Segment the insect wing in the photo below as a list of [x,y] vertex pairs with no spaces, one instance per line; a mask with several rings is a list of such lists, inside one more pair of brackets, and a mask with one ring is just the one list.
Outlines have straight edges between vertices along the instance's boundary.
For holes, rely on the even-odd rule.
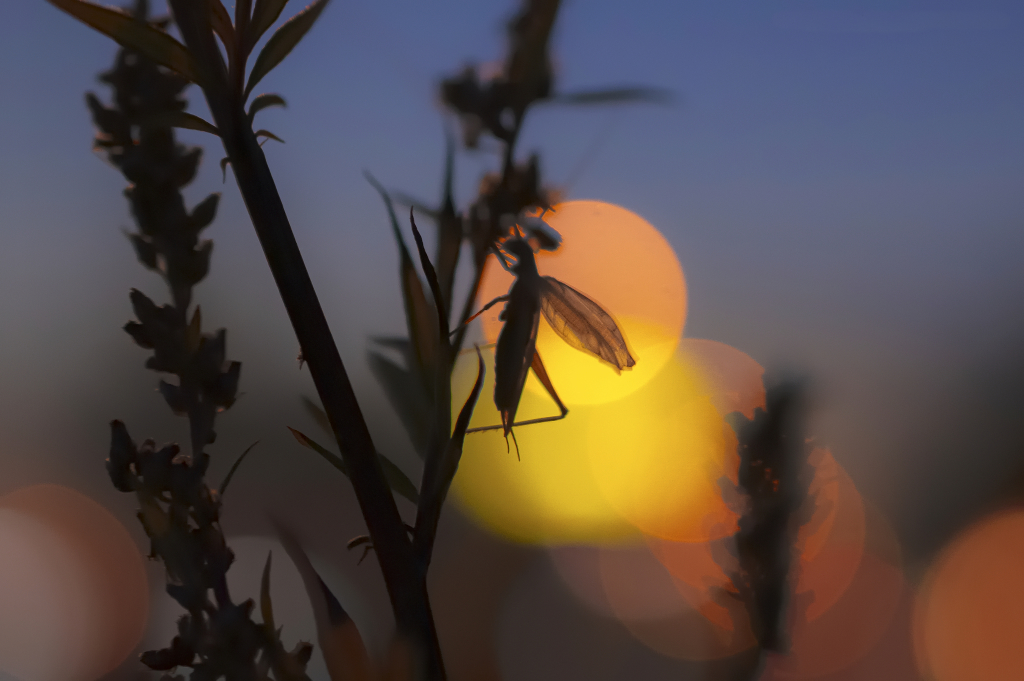
[[551,277],[542,277],[543,284],[540,307],[545,318],[551,326],[569,345],[592,354],[619,370],[635,366],[635,360],[629,353],[624,337],[611,316],[595,302],[571,287]]
[[540,297],[531,283],[520,279],[512,286],[504,311],[504,325],[497,341],[495,359],[495,405],[500,413],[505,436],[510,432],[534,354],[540,315]]

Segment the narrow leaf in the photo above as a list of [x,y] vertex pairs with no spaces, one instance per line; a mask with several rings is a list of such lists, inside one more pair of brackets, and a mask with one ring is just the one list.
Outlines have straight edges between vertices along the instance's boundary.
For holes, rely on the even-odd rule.
[[222,182],[226,182],[226,169],[230,162],[230,157],[225,157],[221,159],[219,164],[222,171]]
[[665,104],[670,103],[672,99],[670,91],[658,88],[634,87],[621,87],[562,94],[554,97],[549,101],[555,103],[573,105],[586,105],[619,103],[642,102]]
[[415,484],[400,468],[389,459],[382,454],[378,453],[378,457],[380,461],[385,477],[391,489],[414,504],[419,504],[419,492]]
[[414,546],[420,559],[428,563],[431,555],[438,522],[447,493],[457,471],[463,450],[465,436],[476,404],[483,386],[485,369],[483,357],[477,346],[478,364],[478,375],[470,394],[460,412],[436,473],[432,480],[424,480],[424,491],[423,502],[418,508],[414,540]]
[[317,452],[336,468],[343,473],[346,477],[350,476],[349,470],[345,462],[341,458],[320,445],[298,430],[288,427],[289,430],[301,445]]
[[248,41],[247,52],[253,48],[262,36],[274,23],[280,15],[289,0],[256,0],[248,33]]
[[182,111],[165,111],[153,116],[151,116],[142,121],[142,125],[157,127],[173,127],[189,129],[205,132],[219,136],[219,131],[214,125],[195,115]]
[[229,484],[238,468],[251,450],[260,442],[258,440],[245,449],[234,463],[229,470],[218,490],[222,498]]
[[272,552],[268,552],[268,556],[262,574],[260,592],[260,606],[261,614],[266,632],[272,636],[275,630],[274,619],[271,599],[270,594],[270,580],[272,556]]
[[435,313],[427,301],[423,287],[403,238],[390,196],[371,174],[364,173],[367,179],[383,198],[391,221],[392,229],[399,248],[400,258],[400,277],[406,316],[407,325],[416,355],[418,373],[426,390],[433,390],[431,375],[437,365],[438,337],[434,324]]
[[211,11],[210,22],[214,31],[220,38],[224,46],[230,62],[233,61],[235,50],[235,34],[231,19],[226,9],[220,0],[208,0]]
[[284,140],[272,133],[266,130],[261,129],[255,133],[255,138],[265,137],[279,142],[280,143],[285,144]]
[[255,85],[285,58],[310,29],[322,12],[329,0],[316,0],[312,4],[283,24],[268,41],[261,51],[254,64],[245,89],[243,100],[247,99]]
[[444,344],[447,344],[449,333],[449,322],[436,272],[426,252],[423,241],[415,222],[413,211],[410,208],[410,221],[421,264],[433,297],[438,318],[440,333],[440,338]]
[[[403,471],[386,457],[378,452],[377,455],[389,486],[396,492],[415,504],[419,502],[419,494],[414,484]],[[293,435],[302,445],[319,453],[347,477],[350,477],[349,470],[343,459],[325,448],[301,432],[289,427]]]
[[322,430],[329,434],[333,434],[332,428],[330,424],[328,416],[321,406],[306,396],[302,396],[301,399],[304,407],[308,413]]
[[287,107],[286,101],[280,95],[274,94],[261,94],[256,97],[249,106],[248,115],[249,124],[252,126],[256,114],[263,109],[272,106],[276,106]]
[[281,526],[277,524],[277,532],[282,545],[297,568],[312,606],[319,642],[331,681],[343,681],[373,678],[371,661],[355,623],[316,571],[304,550],[292,534]]
[[138,52],[147,58],[178,73],[192,82],[198,83],[200,79],[197,65],[193,57],[186,47],[167,33],[122,11],[97,5],[81,0],[48,0],[51,4],[68,13],[93,28],[113,39],[124,47]]
[[384,390],[389,402],[401,421],[417,453],[423,457],[429,435],[430,401],[422,385],[411,371],[404,369],[380,353],[370,351],[368,355],[370,369]]

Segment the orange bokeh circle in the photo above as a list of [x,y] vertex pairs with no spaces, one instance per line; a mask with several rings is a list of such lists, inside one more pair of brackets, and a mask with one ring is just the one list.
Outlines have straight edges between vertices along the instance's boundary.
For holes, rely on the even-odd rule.
[[1024,639],[1024,532],[1024,509],[1013,509],[997,513],[971,526],[946,547],[930,568],[919,594],[915,609],[914,632],[916,655],[922,672],[937,681],[973,681],[977,679],[1024,679],[1024,659],[1021,655],[1021,643]]
[[[47,642],[44,637],[32,643],[38,651],[51,644],[61,659],[60,681],[91,681],[115,669],[132,651],[142,638],[148,614],[149,590],[143,558],[126,528],[107,510],[91,499],[69,488],[50,484],[22,488],[0,498],[0,510],[39,523],[39,529],[31,543],[23,547],[5,546],[5,551],[25,553],[10,556],[6,568],[21,576],[22,584],[4,580],[0,590],[53,589],[62,594],[62,627],[46,633],[59,639]],[[42,549],[62,551],[65,556],[60,563],[29,574],[22,570],[19,561]],[[31,668],[48,661],[31,658],[26,649],[4,652],[5,656],[18,659],[16,664]],[[0,613],[6,627],[9,618],[21,619],[16,609]],[[0,601],[7,601],[9,594],[0,594]],[[37,617],[37,613],[21,613],[26,617]]]

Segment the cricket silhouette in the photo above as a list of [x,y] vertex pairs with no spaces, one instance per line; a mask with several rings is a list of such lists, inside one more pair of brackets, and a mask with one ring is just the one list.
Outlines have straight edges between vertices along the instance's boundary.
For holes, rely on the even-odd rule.
[[[493,299],[466,321],[471,321],[498,303],[504,302],[505,306],[498,318],[504,323],[495,348],[495,382],[494,401],[501,418],[501,425],[470,428],[467,433],[501,428],[507,441],[513,427],[562,419],[569,412],[557,395],[536,349],[536,342],[540,319],[542,315],[554,331],[570,346],[595,356],[619,372],[635,365],[622,333],[610,314],[589,297],[553,277],[540,275],[536,263],[534,248],[523,231],[517,230],[517,234],[507,238],[495,248],[499,263],[516,277],[507,294]],[[528,374],[532,368],[560,409],[561,415],[515,422],[515,417]],[[546,229],[536,229],[532,224],[527,227],[532,236],[541,236],[541,247],[553,251],[561,241],[556,232],[535,218],[519,221],[536,220]]]

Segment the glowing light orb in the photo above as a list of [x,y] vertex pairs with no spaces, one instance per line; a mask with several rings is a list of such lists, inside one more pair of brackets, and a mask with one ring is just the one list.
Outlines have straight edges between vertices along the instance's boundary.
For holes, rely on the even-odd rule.
[[734,433],[713,405],[709,388],[703,383],[701,374],[680,361],[670,361],[643,390],[609,406],[609,413],[601,418],[591,418],[587,431],[587,443],[592,472],[602,493],[620,514],[645,534],[676,541],[706,541],[731,534],[736,530],[736,513],[723,502],[719,479],[730,475],[726,465],[734,459],[736,442]]
[[[639,531],[677,540],[703,541],[733,533],[736,515],[722,500],[718,480],[723,476],[736,476],[726,468],[735,458],[735,435],[714,408],[698,373],[674,359],[643,389],[619,401],[575,406],[564,420],[515,428],[521,460],[509,451],[500,430],[468,434],[453,491],[470,516],[493,531],[519,541],[549,544],[639,542]],[[538,392],[525,391],[517,419],[525,420],[558,412],[548,397]],[[499,418],[492,402],[493,382],[490,370],[470,426],[497,424]],[[456,370],[453,394],[456,413],[475,375],[475,362],[465,355]],[[493,363],[492,354],[486,353],[485,363]]]
[[817,448],[809,455],[809,464],[816,470],[809,489],[808,503],[813,504],[810,520],[799,529],[796,546],[800,552],[800,571],[796,587],[797,597],[809,601],[804,618],[809,622],[813,622],[835,604],[850,585],[858,570],[866,536],[866,519],[864,502],[851,478],[827,449]]
[[819,574],[818,583],[826,583],[830,574],[844,574],[854,564],[853,576],[836,599],[812,620],[811,615],[816,604],[810,592],[799,593],[790,603],[788,635],[792,638],[789,654],[776,656],[772,665],[775,679],[818,679],[850,668],[871,653],[889,632],[899,606],[905,602],[906,586],[903,574],[901,549],[895,533],[878,509],[869,505],[866,509],[866,538],[864,547],[854,544],[825,546],[810,562],[801,564],[801,572],[815,571]]
[[[536,345],[559,395],[568,406],[614,401],[634,392],[653,378],[671,357],[682,334],[686,313],[686,287],[680,263],[665,238],[643,218],[621,207],[598,201],[572,201],[555,205],[555,210],[546,214],[544,219],[563,236],[562,246],[554,253],[542,252],[536,257],[540,274],[554,277],[592,298],[615,318],[637,363],[635,367],[620,374],[592,356],[571,348],[542,320]],[[492,255],[485,271],[478,299],[480,306],[508,292],[514,277],[500,267]],[[486,342],[495,342],[502,327],[500,303],[481,317]]]
[[[520,458],[509,449],[499,429],[467,435],[460,465],[452,487],[453,495],[470,517],[492,532],[520,542],[545,544],[638,541],[638,531],[622,518],[603,496],[591,472],[587,450],[586,427],[597,410],[607,419],[614,412],[605,405],[584,405],[573,409],[565,420],[514,428]],[[471,421],[471,427],[499,424],[500,420],[493,403],[493,350],[483,350],[487,372],[482,392]],[[456,367],[453,383],[453,415],[458,413],[476,375],[476,357],[464,356]],[[557,410],[543,391],[526,389],[516,418],[522,420],[557,414]],[[538,381],[531,371],[527,381],[527,387]]]
[[944,549],[929,571],[919,595],[915,615],[915,645],[918,662],[923,674],[938,681],[973,681],[977,679],[1001,679],[1024,678],[1024,659],[1021,655],[1021,642],[1024,638],[1024,582],[1020,579],[1024,571],[1024,511],[1014,509],[995,514],[970,527]]
[[104,508],[78,492],[55,485],[39,485],[20,489],[0,499],[0,625],[0,669],[28,681],[92,681],[112,671],[131,653],[142,637],[148,613],[148,585],[142,557],[126,528]]
[[706,339],[683,338],[678,349],[683,362],[699,371],[705,383],[709,386],[713,404],[722,416],[736,411],[751,421],[757,408],[764,409],[766,405],[763,378],[764,368],[747,354],[722,342]]

